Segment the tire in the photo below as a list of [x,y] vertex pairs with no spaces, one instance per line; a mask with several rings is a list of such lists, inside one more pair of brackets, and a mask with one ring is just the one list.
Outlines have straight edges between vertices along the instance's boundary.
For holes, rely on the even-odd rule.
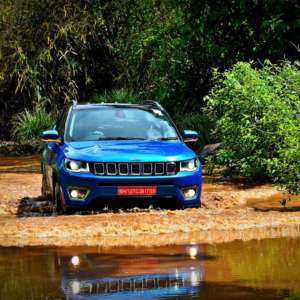
[[44,173],[43,163],[42,165],[41,163],[42,182],[41,189],[41,193],[44,198],[49,198],[49,196],[47,192],[47,186],[46,177]]
[[68,214],[73,212],[73,209],[65,206],[62,196],[61,188],[59,184],[57,182],[55,185],[54,201],[53,206],[53,212],[56,213],[61,213]]
[[183,209],[194,208],[201,208],[201,203],[198,204],[197,204],[190,206],[183,206]]
[[45,175],[43,174],[42,176],[42,180],[41,193],[43,197],[44,198],[48,201],[52,201],[52,197],[47,188],[47,185]]
[[54,212],[58,213],[63,211],[63,205],[61,191],[60,185],[57,182],[55,185],[53,207],[53,212],[56,213]]
[[47,198],[46,188],[45,185],[46,185],[45,180],[46,182],[45,176],[46,175],[42,174],[42,180],[41,193],[44,198]]

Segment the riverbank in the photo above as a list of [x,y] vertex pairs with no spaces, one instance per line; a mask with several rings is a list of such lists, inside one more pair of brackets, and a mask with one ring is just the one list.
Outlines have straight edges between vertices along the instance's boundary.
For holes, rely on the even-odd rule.
[[237,239],[247,239],[286,236],[300,236],[300,197],[294,197],[283,207],[280,202],[288,197],[269,185],[249,186],[241,182],[237,183],[208,177],[204,178],[202,201],[204,205],[199,209],[174,210],[140,209],[135,209],[127,211],[104,211],[87,214],[80,213],[66,216],[53,216],[51,210],[51,204],[40,197],[40,190],[41,176],[39,172],[39,156],[28,156],[30,157],[6,158],[0,160],[0,245],[7,246],[53,245],[60,246],[82,245],[105,246],[151,246],[175,244],[180,244],[192,241],[200,243],[207,242],[222,242]]

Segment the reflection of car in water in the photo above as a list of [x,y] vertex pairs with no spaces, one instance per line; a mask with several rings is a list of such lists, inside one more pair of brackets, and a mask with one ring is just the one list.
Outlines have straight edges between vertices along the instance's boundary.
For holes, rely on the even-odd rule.
[[125,299],[129,298],[136,299],[155,299],[161,297],[198,294],[203,276],[203,267],[199,245],[191,245],[186,248],[186,255],[182,255],[182,247],[180,247],[180,254],[176,254],[176,247],[174,247],[174,253],[161,253],[137,254],[135,249],[127,254],[115,255],[112,260],[109,255],[93,253],[70,256],[59,256],[59,263],[62,273],[62,287],[67,299],[98,299],[102,298],[117,299]]

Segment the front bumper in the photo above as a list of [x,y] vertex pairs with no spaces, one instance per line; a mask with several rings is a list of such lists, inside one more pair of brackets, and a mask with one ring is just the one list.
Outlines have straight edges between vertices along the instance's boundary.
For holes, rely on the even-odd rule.
[[[63,169],[61,170],[59,178],[63,193],[63,199],[65,206],[81,208],[86,207],[92,204],[97,204],[101,205],[101,201],[105,199],[116,198],[133,198],[129,196],[118,196],[118,186],[157,186],[157,193],[155,197],[147,196],[139,196],[139,198],[156,198],[169,199],[170,203],[178,202],[185,207],[200,205],[202,180],[201,173],[201,166],[195,172],[179,172],[175,175],[157,176],[99,176],[89,173],[73,173]],[[84,200],[75,200],[70,196],[69,191],[70,187],[74,187],[87,189],[88,192]],[[182,188],[191,187],[191,186],[196,187],[196,193],[194,197],[187,199],[183,196]]]

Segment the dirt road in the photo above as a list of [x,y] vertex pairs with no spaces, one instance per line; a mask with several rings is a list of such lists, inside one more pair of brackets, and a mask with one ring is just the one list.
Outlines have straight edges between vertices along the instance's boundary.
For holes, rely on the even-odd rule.
[[293,197],[292,201],[288,201],[285,209],[280,203],[281,199],[288,198],[270,185],[248,186],[242,183],[222,182],[214,178],[205,178],[202,197],[203,207],[199,209],[175,210],[156,210],[152,209],[114,212],[99,212],[87,215],[51,216],[51,205],[40,198],[40,189],[41,177],[39,173],[39,159],[36,155],[31,157],[9,158],[0,157],[0,245],[94,245],[109,246],[132,245],[147,246],[182,243],[193,241],[198,242],[220,242],[235,239],[243,239],[262,238],[274,236],[300,236],[300,197]]

